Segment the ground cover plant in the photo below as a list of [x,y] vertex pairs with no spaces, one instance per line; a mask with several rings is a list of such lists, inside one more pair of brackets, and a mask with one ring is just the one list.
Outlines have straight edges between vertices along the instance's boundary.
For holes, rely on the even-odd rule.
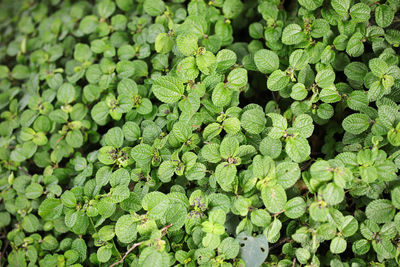
[[399,0],[301,0],[297,1],[261,0],[170,0],[110,0],[90,1],[32,0],[2,0],[0,7],[0,266],[248,266],[400,266],[400,187],[398,173],[400,166],[400,71],[399,67],[400,21]]

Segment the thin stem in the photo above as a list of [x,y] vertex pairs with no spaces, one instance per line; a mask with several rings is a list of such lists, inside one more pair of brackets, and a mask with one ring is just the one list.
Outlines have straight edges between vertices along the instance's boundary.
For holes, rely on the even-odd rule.
[[90,222],[96,233],[98,233],[98,232],[93,222],[92,218],[88,216]]
[[120,258],[122,258],[122,256],[118,249],[117,249],[116,245],[114,241],[114,239],[112,239],[112,241],[114,248],[117,252]]
[[[144,243],[146,241],[141,241],[143,242],[135,243],[133,244],[131,248],[128,249],[122,258],[118,261],[109,266],[109,267],[113,267],[124,262],[125,259],[128,255],[131,252],[137,247]],[[169,228],[173,225],[171,224],[168,225],[161,229],[161,235],[163,236],[168,233],[168,228]]]

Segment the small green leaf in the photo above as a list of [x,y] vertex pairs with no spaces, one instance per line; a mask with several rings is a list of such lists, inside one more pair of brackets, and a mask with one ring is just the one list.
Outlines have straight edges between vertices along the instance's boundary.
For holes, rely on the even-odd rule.
[[375,10],[375,20],[378,25],[379,26],[385,28],[383,27],[387,27],[392,23],[395,13],[392,8],[389,5],[385,4],[381,4],[383,5],[378,5]]
[[288,218],[295,219],[300,217],[305,213],[307,205],[306,204],[303,198],[299,197],[295,197],[286,202],[284,209],[285,210],[285,214]]
[[130,243],[134,241],[136,239],[137,235],[137,223],[134,218],[130,215],[124,215],[120,217],[116,223],[115,227],[115,231],[116,235],[117,236],[119,241],[123,243]]
[[186,56],[191,56],[195,54],[198,48],[197,37],[194,33],[188,32],[184,32],[186,33],[179,34],[176,39],[176,43],[180,52]]
[[290,79],[286,74],[286,73],[280,70],[275,70],[268,78],[267,83],[267,87],[272,91],[279,91],[284,90],[289,83]]
[[348,116],[343,120],[342,125],[345,131],[346,131],[353,134],[360,134],[367,130],[369,127],[369,117],[364,114],[358,113],[356,114],[352,114]]
[[347,15],[348,10],[350,7],[350,0],[332,0],[331,3],[331,5],[336,12],[341,16],[343,17],[343,16]]
[[265,74],[270,73],[271,73],[279,68],[279,59],[276,53],[270,50],[264,49],[259,49],[254,55],[254,61],[259,71]]
[[285,27],[282,33],[282,43],[286,44],[287,45],[293,45],[298,44],[304,41],[305,41],[306,37],[303,32],[301,27],[297,24],[289,24],[289,25]]
[[385,199],[377,199],[379,200],[374,200],[368,204],[365,211],[366,213],[367,218],[374,222],[379,223],[385,223],[390,222],[393,218],[395,214],[396,211],[394,207],[390,201]]
[[242,115],[241,118],[241,124],[243,129],[250,133],[254,134],[258,134],[262,132],[264,130],[266,122],[265,113],[261,110],[256,108],[245,111]]
[[340,237],[335,237],[331,242],[330,247],[330,251],[335,254],[339,254],[342,253],[346,250],[347,246],[346,240],[344,238]]
[[277,213],[283,210],[287,201],[287,198],[286,193],[284,189],[281,185],[277,184],[273,185],[269,185],[262,189],[261,193],[261,197],[265,206],[267,210],[273,213]]
[[161,101],[165,103],[174,103],[178,101],[182,96],[184,92],[184,88],[182,83],[179,79],[169,76],[159,76],[154,82],[152,88],[153,92],[157,98]]
[[286,142],[286,144],[285,151],[292,160],[298,163],[305,161],[309,156],[311,152],[311,149],[307,139],[300,137],[296,138],[289,138]]

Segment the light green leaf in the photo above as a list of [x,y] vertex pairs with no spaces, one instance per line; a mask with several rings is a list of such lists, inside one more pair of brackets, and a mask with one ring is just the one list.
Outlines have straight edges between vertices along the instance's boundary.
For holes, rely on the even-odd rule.
[[285,151],[292,160],[298,163],[305,161],[309,156],[311,152],[311,149],[307,139],[300,137],[296,137],[298,138],[288,138],[286,142],[286,144]]
[[276,53],[270,50],[264,49],[259,49],[254,55],[254,62],[256,65],[259,71],[265,74],[270,73],[271,73],[279,68],[279,58]]
[[342,125],[345,131],[346,131],[353,134],[360,134],[367,130],[369,127],[369,118],[367,115],[359,113],[355,113],[357,114],[352,114],[348,116],[343,120]]
[[287,201],[287,198],[286,193],[284,189],[281,185],[277,184],[273,185],[269,185],[263,188],[261,192],[261,197],[265,206],[268,211],[273,213],[277,213],[283,210]]
[[163,102],[171,104],[177,102],[182,96],[184,92],[184,90],[183,83],[178,79],[171,76],[159,76],[154,82],[152,86],[152,88],[153,92],[158,99]]

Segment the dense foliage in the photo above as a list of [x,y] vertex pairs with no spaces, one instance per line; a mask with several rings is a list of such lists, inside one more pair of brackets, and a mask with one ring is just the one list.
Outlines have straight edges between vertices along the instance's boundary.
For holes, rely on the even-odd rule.
[[109,0],[91,1],[33,0],[3,0],[0,5],[0,266],[189,266],[400,266],[400,185],[398,175],[400,164],[400,70],[399,65],[400,21],[398,0],[301,0],[297,1],[261,0],[169,0]]

